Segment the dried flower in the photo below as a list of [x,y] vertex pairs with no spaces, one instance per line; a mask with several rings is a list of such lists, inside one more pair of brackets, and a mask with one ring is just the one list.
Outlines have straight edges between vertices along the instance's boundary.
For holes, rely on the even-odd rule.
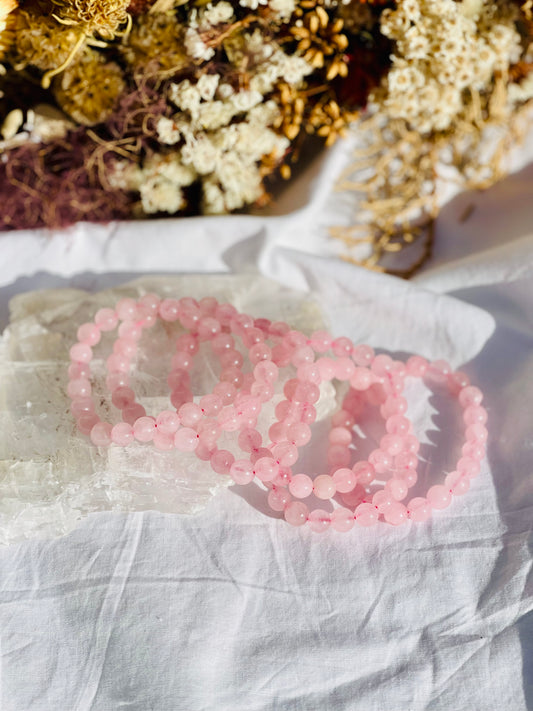
[[11,14],[18,6],[17,0],[0,0],[0,61],[2,61],[13,40],[13,36],[12,27],[13,23]]

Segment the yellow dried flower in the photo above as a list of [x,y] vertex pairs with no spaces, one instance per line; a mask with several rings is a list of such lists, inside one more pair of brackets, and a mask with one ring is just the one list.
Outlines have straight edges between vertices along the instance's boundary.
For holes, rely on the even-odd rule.
[[131,31],[121,46],[121,52],[126,62],[133,68],[143,67],[152,62],[156,62],[162,70],[174,73],[190,65],[190,60],[185,53],[182,36],[183,29],[174,14],[170,15],[163,13],[149,13],[136,18]]
[[126,85],[121,68],[114,62],[108,61],[97,52],[88,48],[77,60],[73,61],[54,84],[53,91],[56,100],[63,111],[79,124],[90,126],[106,120],[112,113],[119,95],[125,91]]
[[12,62],[16,70],[20,70],[30,65],[35,67],[45,72],[50,70],[67,60],[78,35],[74,29],[65,27],[59,27],[53,18],[24,11],[17,13],[15,29],[15,38],[12,50]]
[[13,40],[12,26],[13,22],[11,13],[16,9],[18,5],[17,0],[0,0],[0,61],[3,59]]
[[131,23],[127,10],[131,0],[51,0],[58,9],[56,19],[63,24],[79,26],[87,37],[99,36],[105,40],[112,40],[121,33],[119,29],[122,25]]

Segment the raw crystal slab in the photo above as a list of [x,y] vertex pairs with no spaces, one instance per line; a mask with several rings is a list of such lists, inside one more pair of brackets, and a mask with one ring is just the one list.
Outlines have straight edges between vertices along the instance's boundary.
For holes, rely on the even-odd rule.
[[[73,289],[38,291],[16,296],[10,304],[11,320],[0,341],[0,543],[8,543],[27,538],[60,536],[73,529],[84,516],[101,511],[141,511],[147,509],[191,515],[203,509],[214,494],[231,483],[229,478],[219,476],[193,454],[161,451],[138,442],[128,447],[98,448],[76,430],[66,391],[70,346],[75,342],[78,325],[93,319],[98,308],[112,306],[123,296],[137,297],[149,292],[175,297],[213,295],[220,301],[231,301],[239,310],[258,316],[289,322],[293,327],[309,332],[324,326],[319,306],[305,294],[294,292],[257,275],[222,276],[146,277],[119,288],[93,294]],[[169,407],[167,378],[177,327],[160,322],[142,336],[132,387],[149,414]],[[110,403],[104,386],[105,362],[116,334],[104,334],[91,364],[94,377],[93,393],[99,414],[109,421],[118,421],[118,412]],[[217,364],[205,343],[197,357],[192,375],[193,392],[200,395],[211,390],[216,381]],[[275,397],[263,410],[257,427],[266,433],[273,418],[273,410],[281,396],[281,382]],[[335,405],[335,391],[325,387],[318,418],[327,416]],[[220,445],[234,450],[233,438],[228,433]]]

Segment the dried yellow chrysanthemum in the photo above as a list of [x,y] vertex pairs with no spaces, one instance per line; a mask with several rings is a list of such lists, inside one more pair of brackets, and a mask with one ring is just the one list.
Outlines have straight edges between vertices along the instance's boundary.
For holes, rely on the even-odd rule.
[[91,49],[86,49],[84,53],[70,65],[56,81],[53,88],[53,92],[57,102],[64,112],[79,124],[90,126],[104,121],[111,115],[119,95],[125,91],[126,85],[121,68],[114,62],[106,61],[105,57]]
[[134,69],[145,66],[149,63],[156,63],[163,70],[173,74],[191,63],[184,49],[183,38],[183,29],[174,14],[156,13],[149,13],[136,18],[131,31],[121,46],[121,52],[126,62]]
[[3,59],[13,40],[13,33],[10,26],[12,23],[10,15],[18,6],[17,0],[0,0],[0,61]]
[[17,13],[15,28],[15,37],[11,52],[11,60],[15,70],[21,70],[28,66],[33,66],[44,72],[51,70],[67,60],[71,53],[73,44],[77,41],[78,33],[73,28],[59,27],[53,18],[24,11]]

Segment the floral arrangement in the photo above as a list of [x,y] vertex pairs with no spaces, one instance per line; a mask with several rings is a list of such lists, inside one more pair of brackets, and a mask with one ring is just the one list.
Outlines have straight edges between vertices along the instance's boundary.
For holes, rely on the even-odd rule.
[[[317,135],[328,147],[351,126],[372,136],[370,155],[382,167],[363,183],[373,205],[386,198],[388,191],[411,185],[412,157],[397,150],[404,140],[422,158],[437,145],[463,140],[462,155],[474,155],[483,126],[496,118],[504,125],[533,98],[532,0],[377,0],[369,4],[359,0],[27,0],[0,0],[0,193],[6,198],[0,219],[0,230],[67,225],[79,220],[102,221],[166,215],[220,214],[267,203],[273,177],[288,178],[308,136]],[[344,182],[349,189],[361,186],[353,179]],[[392,233],[382,220],[378,231]],[[367,116],[376,119],[369,128]]]

